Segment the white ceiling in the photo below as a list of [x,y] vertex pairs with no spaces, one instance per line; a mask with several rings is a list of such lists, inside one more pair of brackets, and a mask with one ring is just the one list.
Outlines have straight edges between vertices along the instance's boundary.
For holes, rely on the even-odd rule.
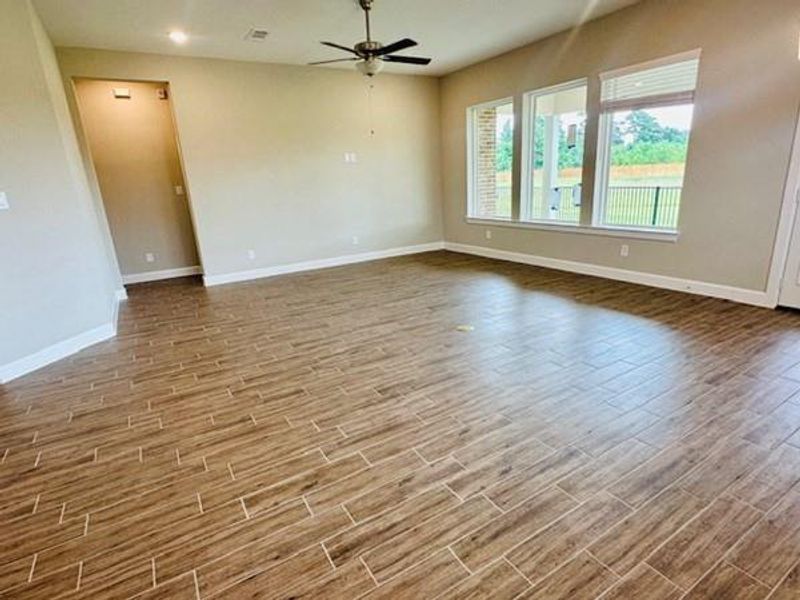
[[[73,46],[294,64],[344,57],[343,53],[321,46],[318,42],[324,39],[348,46],[364,39],[363,14],[354,0],[33,0],[56,46]],[[427,68],[392,65],[389,69],[395,72],[441,75],[635,3],[640,0],[376,0],[373,15],[373,37],[386,44],[409,36],[421,44],[406,53],[433,57],[434,62]],[[270,33],[266,42],[258,43],[244,40],[245,34],[253,27],[267,29]],[[186,46],[177,46],[168,39],[167,32],[181,28],[191,36]]]

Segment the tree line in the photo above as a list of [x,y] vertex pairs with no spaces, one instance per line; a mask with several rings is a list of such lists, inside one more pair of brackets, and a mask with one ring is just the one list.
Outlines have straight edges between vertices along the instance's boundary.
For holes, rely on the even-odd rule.
[[[670,164],[685,162],[688,143],[688,132],[672,127],[663,125],[651,114],[643,110],[635,110],[627,114],[624,119],[614,119],[612,133],[612,165],[618,166],[633,165]],[[585,134],[585,121],[578,126],[575,146],[568,143],[566,127],[561,127],[558,148],[558,168],[563,169],[582,166]],[[511,171],[513,155],[513,127],[511,122],[506,122],[499,136],[497,148],[497,171]],[[534,145],[534,168],[538,169],[543,168],[545,144],[545,117],[537,117],[535,122]]]

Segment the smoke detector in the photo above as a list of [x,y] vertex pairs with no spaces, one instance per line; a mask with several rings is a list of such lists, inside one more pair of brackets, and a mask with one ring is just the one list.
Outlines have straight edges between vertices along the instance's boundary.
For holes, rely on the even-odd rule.
[[245,36],[244,39],[249,41],[256,42],[264,42],[269,34],[267,30],[263,28],[251,28]]

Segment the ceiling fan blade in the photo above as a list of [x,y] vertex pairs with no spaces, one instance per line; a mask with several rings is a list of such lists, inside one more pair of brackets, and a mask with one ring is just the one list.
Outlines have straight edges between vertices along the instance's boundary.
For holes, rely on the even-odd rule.
[[382,57],[384,61],[391,62],[402,63],[420,65],[427,65],[431,63],[432,59],[428,58],[407,56],[393,56],[391,55]]
[[376,56],[380,56],[396,52],[413,47],[418,45],[416,41],[406,38],[396,42],[387,46],[385,46],[371,53]]
[[357,61],[361,58],[351,57],[353,58],[348,58],[331,60],[319,61],[308,63],[309,66],[314,66],[335,63],[346,62]]
[[349,52],[356,55],[360,57],[360,54],[355,50],[351,48],[345,46],[330,42],[322,41],[321,44],[334,48]]

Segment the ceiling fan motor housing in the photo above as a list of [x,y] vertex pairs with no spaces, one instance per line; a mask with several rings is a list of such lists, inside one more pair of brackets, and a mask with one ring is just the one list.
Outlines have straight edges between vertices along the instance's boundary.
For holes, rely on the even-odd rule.
[[359,43],[355,45],[355,50],[360,54],[364,56],[368,56],[377,51],[381,49],[383,46],[380,42],[372,41],[365,41]]

